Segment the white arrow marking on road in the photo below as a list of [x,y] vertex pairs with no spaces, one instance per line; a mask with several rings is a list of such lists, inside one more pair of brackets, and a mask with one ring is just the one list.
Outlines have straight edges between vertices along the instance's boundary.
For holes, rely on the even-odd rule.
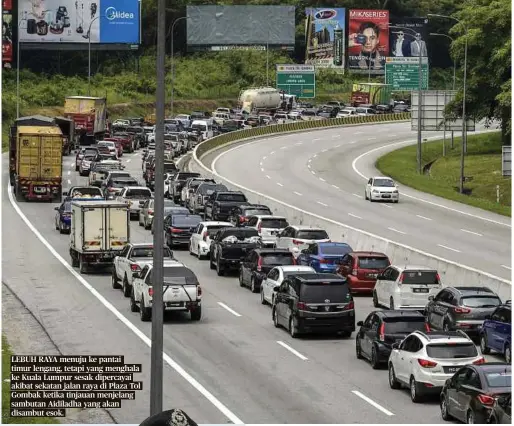
[[461,252],[461,251],[447,246],[439,244],[437,244],[438,246],[446,249],[452,251],[459,253]]
[[223,303],[221,302],[217,302],[220,306],[237,317],[241,317],[242,315],[238,313]]
[[394,414],[377,403],[360,392],[358,391],[352,390],[351,392],[379,410],[385,414],[389,416],[393,416]]
[[475,232],[464,229],[459,229],[463,232],[475,235],[482,237],[484,235],[476,232]]
[[277,341],[277,343],[295,355],[299,358],[305,361],[309,359],[303,355],[288,345],[282,341]]

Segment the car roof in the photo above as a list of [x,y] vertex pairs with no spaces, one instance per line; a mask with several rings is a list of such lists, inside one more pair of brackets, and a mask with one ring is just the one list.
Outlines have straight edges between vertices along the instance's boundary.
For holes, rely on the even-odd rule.
[[269,211],[269,207],[265,205],[260,204],[256,204],[248,203],[250,204],[242,205],[241,207],[246,209],[257,208],[268,209]]
[[483,294],[492,296],[496,296],[496,293],[490,289],[486,287],[465,287],[456,286],[454,287],[449,287],[449,289],[452,289],[459,293],[462,296],[476,295]]
[[291,251],[287,249],[273,248],[258,248],[254,249],[254,251],[259,254],[268,254],[277,253],[290,254],[292,257],[292,253]]
[[127,189],[131,190],[136,189],[144,189],[149,191],[150,192],[152,191],[148,188],[143,186],[128,186],[124,188]]
[[266,219],[283,219],[287,220],[287,218],[283,216],[264,215],[263,215],[254,215],[249,217],[255,217],[259,219],[259,220]]
[[311,271],[315,272],[314,268],[310,267],[311,266],[299,265],[285,265],[281,266],[276,266],[275,268],[282,270],[284,272],[294,272]]
[[380,179],[393,180],[392,178],[384,176],[374,176],[373,179]]
[[441,331],[431,331],[429,332],[415,331],[411,334],[415,334],[419,337],[423,337],[427,341],[431,343],[443,343],[451,340],[452,342],[457,343],[467,343],[472,342],[470,338],[461,330],[451,331],[447,332]]
[[339,246],[349,247],[349,244],[341,242],[318,242],[314,244],[316,244],[322,248],[322,247]]
[[430,271],[434,271],[437,272],[437,269],[431,267],[420,265],[414,265],[416,264],[411,265],[409,264],[401,266],[399,265],[394,264],[390,266],[392,266],[398,269],[403,271],[408,270]]
[[383,311],[379,310],[381,311],[375,311],[374,313],[384,318],[399,318],[401,317],[412,318],[414,317],[424,319],[424,315],[420,312],[411,310],[393,310]]
[[366,251],[354,251],[349,253],[350,255],[354,255],[358,257],[363,256],[385,257],[389,258],[388,257],[386,254],[380,252]]
[[199,224],[201,224],[205,226],[220,226],[233,227],[233,224],[229,223],[231,222],[213,221],[204,221]]
[[316,230],[325,231],[323,228],[311,226],[305,225],[289,225],[296,230]]
[[[346,282],[346,279],[342,276],[330,273],[313,273],[311,274],[305,274],[297,276],[296,277],[297,279],[302,281],[317,282],[338,281],[342,281]],[[294,274],[293,277],[295,277]]]

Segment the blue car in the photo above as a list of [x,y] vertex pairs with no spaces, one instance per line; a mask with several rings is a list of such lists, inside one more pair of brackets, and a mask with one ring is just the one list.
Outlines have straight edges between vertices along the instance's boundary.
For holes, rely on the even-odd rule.
[[480,346],[483,353],[488,354],[492,350],[503,354],[506,362],[510,364],[511,362],[511,305],[509,301],[508,303],[498,306],[496,309],[490,316],[487,316],[482,326],[480,333]]
[[71,229],[71,201],[64,201],[59,207],[55,207],[56,212],[54,221],[56,230],[59,230],[61,234],[70,233]]
[[339,265],[338,265],[337,261],[342,259],[344,255],[353,251],[353,250],[347,243],[329,242],[320,242],[316,243],[310,244],[308,248],[303,250],[302,251],[296,260],[296,264],[301,265],[310,266],[315,269],[317,273],[335,273]]

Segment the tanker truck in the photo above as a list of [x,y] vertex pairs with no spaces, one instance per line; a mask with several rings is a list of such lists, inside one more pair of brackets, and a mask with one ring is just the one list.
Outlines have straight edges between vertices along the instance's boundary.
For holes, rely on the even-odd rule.
[[268,111],[273,112],[280,108],[282,102],[282,98],[280,93],[277,89],[269,87],[262,87],[260,88],[253,88],[242,91],[239,97],[239,102],[241,110],[247,114],[256,113],[263,111]]

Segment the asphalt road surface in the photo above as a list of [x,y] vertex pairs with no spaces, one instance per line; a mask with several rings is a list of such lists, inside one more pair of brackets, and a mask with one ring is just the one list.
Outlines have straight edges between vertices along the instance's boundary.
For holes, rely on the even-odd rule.
[[[213,166],[217,173],[233,182],[293,205],[299,208],[452,261],[510,280],[511,274],[511,231],[510,218],[420,192],[400,185],[400,200],[398,204],[364,201],[364,191],[367,178],[381,174],[374,166],[376,159],[387,152],[404,146],[406,141],[416,140],[416,133],[410,130],[410,122],[393,124],[357,126],[281,136],[240,145],[222,152],[210,155],[204,162]],[[432,131],[422,137],[438,137]]]
[[[366,362],[356,359],[354,338],[308,337],[293,340],[285,330],[273,328],[270,307],[261,305],[258,295],[240,287],[235,276],[218,277],[209,267],[207,261],[199,261],[184,251],[176,250],[175,255],[196,273],[204,290],[202,322],[191,322],[188,315],[166,316],[164,327],[164,408],[182,408],[198,423],[329,423],[441,423],[437,401],[413,405],[406,390],[393,391],[389,388],[386,370],[374,371]],[[7,191],[7,176],[4,172],[3,203],[3,279],[40,321],[63,354],[124,354],[126,363],[142,363],[144,390],[137,393],[135,402],[122,402],[122,409],[109,410],[117,422],[124,424],[142,421],[149,413],[149,395],[150,351],[147,338],[151,335],[151,324],[141,322],[138,315],[130,312],[128,299],[123,297],[121,291],[112,289],[109,272],[80,275],[77,268],[71,268],[68,249],[69,235],[59,235],[54,226],[54,203],[15,203]],[[65,187],[86,183],[86,179],[74,171],[74,156],[65,157],[63,168]],[[141,179],[141,155],[136,153],[122,156],[126,170]],[[363,320],[373,308],[370,297],[357,297],[356,302],[356,320]],[[131,224],[131,241],[136,242],[152,241],[151,233],[138,226],[137,221]],[[294,159],[299,168],[302,163]]]

